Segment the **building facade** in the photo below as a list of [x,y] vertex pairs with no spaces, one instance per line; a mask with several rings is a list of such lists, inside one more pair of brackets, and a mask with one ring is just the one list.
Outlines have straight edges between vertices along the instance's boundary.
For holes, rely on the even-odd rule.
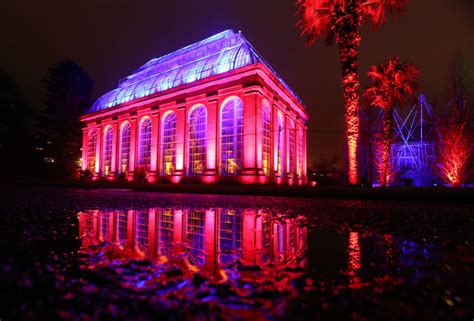
[[116,180],[118,176],[131,181],[138,180],[178,183],[183,180],[210,184],[225,181],[253,184],[277,183],[302,184],[306,182],[306,137],[308,114],[301,101],[240,33],[228,30],[159,58],[152,59],[129,76],[119,82],[119,87],[99,98],[86,115],[80,117],[83,124],[83,146],[82,169],[91,173],[94,179]]

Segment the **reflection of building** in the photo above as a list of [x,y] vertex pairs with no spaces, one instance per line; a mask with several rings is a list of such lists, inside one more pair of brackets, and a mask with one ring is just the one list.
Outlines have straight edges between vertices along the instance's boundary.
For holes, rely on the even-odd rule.
[[306,125],[308,114],[299,99],[240,33],[228,30],[162,57],[153,59],[119,82],[118,88],[100,97],[88,113],[81,118],[85,126],[83,130],[83,170],[89,170],[96,179],[102,178],[114,180],[119,174],[129,179],[146,178],[149,182],[166,181],[177,183],[184,176],[192,177],[191,181],[210,183],[227,179],[244,183],[263,183],[274,182],[303,183],[306,176]]
[[243,263],[253,265],[273,263],[293,264],[298,265],[304,256],[306,248],[306,227],[299,227],[295,219],[274,219],[269,215],[250,210],[237,211],[226,209],[198,210],[176,210],[156,208],[145,210],[137,210],[108,212],[94,211],[80,212],[79,217],[79,231],[83,241],[83,246],[105,241],[117,244],[124,254],[135,257],[154,258],[165,256],[172,260],[185,253],[190,264],[211,271],[215,269],[217,264],[224,264],[239,260]]

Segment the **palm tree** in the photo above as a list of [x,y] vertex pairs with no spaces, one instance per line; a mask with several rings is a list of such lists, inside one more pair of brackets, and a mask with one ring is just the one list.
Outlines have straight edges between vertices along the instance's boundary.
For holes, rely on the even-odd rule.
[[419,70],[412,64],[405,62],[401,62],[399,58],[395,57],[390,59],[387,64],[381,64],[377,66],[372,66],[368,74],[369,78],[371,79],[372,85],[365,90],[364,96],[372,107],[381,107],[384,113],[383,120],[382,155],[380,163],[380,185],[386,187],[388,179],[391,175],[389,166],[393,128],[393,111],[395,106],[402,106],[409,96],[412,95],[416,87],[416,79],[419,74]]
[[298,24],[302,36],[307,36],[307,45],[312,45],[319,38],[323,38],[327,44],[331,44],[334,38],[339,50],[342,72],[343,97],[345,101],[346,140],[348,151],[348,176],[350,184],[358,184],[358,174],[357,153],[359,130],[359,90],[360,84],[358,74],[357,59],[361,38],[361,26],[364,18],[371,18],[374,28],[384,23],[387,16],[394,16],[401,13],[408,0],[297,0],[298,10],[300,17]]

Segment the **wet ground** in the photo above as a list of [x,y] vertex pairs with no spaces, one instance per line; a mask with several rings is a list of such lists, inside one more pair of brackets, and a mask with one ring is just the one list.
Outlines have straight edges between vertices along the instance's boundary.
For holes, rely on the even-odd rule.
[[0,302],[0,319],[42,320],[57,319],[75,320],[146,319],[257,320],[262,319],[359,320],[472,320],[474,316],[473,283],[474,258],[473,235],[474,204],[324,200],[245,196],[174,194],[120,190],[90,190],[35,187],[0,187],[0,287],[2,295]]

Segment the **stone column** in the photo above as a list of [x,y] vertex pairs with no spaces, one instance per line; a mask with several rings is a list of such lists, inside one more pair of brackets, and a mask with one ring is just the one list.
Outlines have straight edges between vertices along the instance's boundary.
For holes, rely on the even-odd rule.
[[148,225],[148,240],[149,244],[148,251],[148,255],[153,258],[156,256],[157,242],[157,234],[156,236],[157,228],[157,214],[158,216],[157,209],[153,208],[149,210]]
[[88,161],[87,158],[87,152],[88,134],[88,128],[86,127],[84,128],[82,128],[82,136],[83,134],[82,141],[82,169],[84,172],[87,168]]
[[148,177],[148,182],[153,183],[157,181],[158,177],[158,166],[157,164],[158,160],[159,136],[158,138],[159,128],[159,121],[160,115],[158,110],[153,110],[151,116],[152,126],[151,137],[151,141],[150,164],[150,171]]
[[206,170],[204,175],[209,176],[213,176],[217,175],[217,153],[218,123],[218,116],[219,110],[217,98],[215,97],[209,99],[206,105],[207,111],[207,149]]
[[134,247],[135,226],[135,210],[128,210],[127,213],[127,231],[126,242],[126,246],[125,246],[128,251],[133,251]]
[[101,157],[102,155],[102,146],[103,134],[102,125],[98,124],[96,128],[97,137],[96,150],[95,171],[93,175],[93,180],[98,180],[100,177],[101,173],[100,168],[102,161]]
[[118,124],[118,120],[113,120],[112,127],[113,132],[112,137],[112,149],[111,162],[111,166],[109,176],[109,180],[116,180],[117,178],[117,169],[118,149],[118,136],[119,138],[118,130],[119,132]]
[[218,250],[217,252],[218,243],[217,239],[218,235],[219,217],[218,212],[211,210],[206,210],[205,215],[205,234],[204,236],[205,242],[204,246],[205,258],[203,269],[208,272],[214,273],[217,266],[217,258]]
[[129,163],[129,172],[127,178],[128,181],[133,181],[134,179],[134,175],[136,162],[137,138],[137,117],[138,116],[134,115],[130,118],[130,141],[129,158],[130,156]]
[[290,140],[291,130],[290,125],[291,123],[289,113],[288,115],[288,111],[285,115],[285,126],[284,124],[285,132],[285,160],[285,165],[286,169],[287,177],[289,176],[291,170],[290,161],[290,153],[291,155],[290,147]]
[[307,180],[307,126],[305,125],[303,129],[303,176],[305,179],[305,183]]
[[183,215],[183,211],[181,210],[174,210],[173,214],[174,222],[173,239],[173,243],[172,256],[175,256],[183,252],[183,243],[184,237],[183,232],[185,215]]
[[256,210],[244,210],[242,214],[242,260],[244,264],[249,264],[251,265],[259,263],[255,261],[257,253],[256,244]]
[[185,175],[185,164],[184,166],[185,158],[185,133],[186,127],[185,106],[179,106],[176,111],[177,120],[176,129],[176,165],[175,176],[181,176]]

